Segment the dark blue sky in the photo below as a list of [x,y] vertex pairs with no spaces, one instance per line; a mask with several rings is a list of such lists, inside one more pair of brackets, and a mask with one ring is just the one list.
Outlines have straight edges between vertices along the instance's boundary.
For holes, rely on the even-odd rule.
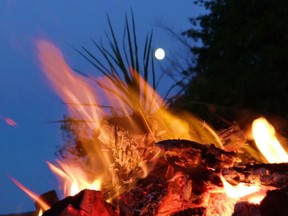
[[[54,161],[55,157],[56,146],[63,143],[59,124],[51,124],[47,122],[61,119],[67,112],[63,103],[50,86],[48,81],[40,69],[34,44],[36,39],[47,38],[55,43],[62,51],[66,59],[72,67],[83,69],[89,69],[88,64],[71,48],[83,45],[87,47],[91,46],[91,38],[98,40],[105,36],[104,31],[107,27],[106,13],[108,13],[116,31],[122,32],[125,13],[129,13],[131,8],[133,9],[137,26],[139,41],[143,40],[148,30],[154,29],[154,47],[161,47],[165,49],[169,58],[173,58],[184,51],[178,42],[157,26],[162,25],[170,28],[177,32],[181,32],[189,27],[188,17],[198,15],[200,11],[191,0],[172,1],[162,0],[128,0],[124,1],[116,0],[87,0],[83,1],[69,0],[51,0],[47,1],[35,0],[0,0],[0,117],[0,214],[33,210],[33,203],[9,178],[14,177],[34,192],[40,194],[52,189],[58,189],[58,182],[44,161]],[[17,125],[10,125],[6,118],[13,119]],[[165,60],[156,63],[165,67]]]

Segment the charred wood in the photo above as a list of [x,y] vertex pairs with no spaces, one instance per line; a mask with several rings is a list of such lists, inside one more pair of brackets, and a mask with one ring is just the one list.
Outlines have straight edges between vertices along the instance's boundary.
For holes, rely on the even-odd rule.
[[[39,197],[39,201],[40,200],[44,201],[47,205],[51,206],[57,202],[59,201],[57,194],[55,190],[52,190],[47,192],[43,194],[42,193]],[[35,202],[35,204],[34,204],[36,209],[39,210],[41,209],[41,205],[37,202]]]
[[230,151],[237,152],[246,145],[247,141],[244,133],[241,129],[238,124],[234,123],[233,125],[226,129],[219,130],[217,134],[219,134],[218,135],[222,141],[223,145],[225,146],[225,150]]
[[238,202],[240,203],[236,203],[234,207],[234,211],[232,215],[233,216],[261,216],[259,205],[250,203],[248,202]]
[[272,186],[278,188],[288,187],[288,163],[281,163],[279,164],[249,164],[240,166],[236,166],[231,168],[225,169],[223,169],[222,174],[225,179],[232,184],[237,184],[241,182],[255,184],[259,184],[259,183],[264,186]]
[[133,211],[133,215],[147,216],[156,215],[158,211],[160,202],[163,200],[167,193],[168,188],[168,184],[166,180],[166,179],[161,178],[157,178],[148,185],[144,186],[140,185],[129,191],[121,195],[120,199],[128,206],[130,206]]
[[84,190],[72,197],[68,197],[60,201],[55,203],[50,209],[44,212],[43,216],[68,216],[66,215],[73,216],[80,216],[78,215],[87,216],[114,216],[118,215],[116,212],[115,208],[104,200],[101,192],[97,191],[89,190]]
[[232,167],[237,159],[235,152],[228,152],[222,149],[216,147],[212,144],[201,144],[191,141],[178,139],[180,140],[167,140],[158,142],[157,144],[164,152],[164,157],[172,166],[176,167],[180,167],[186,169],[186,168],[195,167],[201,164],[203,166],[210,169],[220,170],[225,167]]
[[270,191],[268,191],[266,196],[262,201],[260,205],[260,208],[261,216],[276,216],[274,215],[281,216],[287,216],[288,214],[288,204],[287,206],[288,200],[288,188],[283,189]]
[[126,204],[125,204],[120,198],[119,203],[120,216],[132,216],[134,215],[133,210],[131,207]]

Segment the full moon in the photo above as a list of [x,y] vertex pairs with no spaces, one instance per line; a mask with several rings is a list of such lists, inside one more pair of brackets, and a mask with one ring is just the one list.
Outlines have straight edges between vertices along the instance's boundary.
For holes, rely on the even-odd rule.
[[165,52],[164,49],[160,48],[157,48],[155,52],[155,58],[159,60],[163,60],[165,56]]

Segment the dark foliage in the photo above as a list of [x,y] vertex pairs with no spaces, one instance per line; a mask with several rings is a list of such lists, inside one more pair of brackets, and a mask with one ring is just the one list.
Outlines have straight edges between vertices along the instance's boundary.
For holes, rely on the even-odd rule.
[[234,113],[244,109],[249,109],[264,114],[275,114],[287,118],[288,99],[287,95],[288,89],[288,1],[284,0],[273,1],[269,0],[200,0],[195,3],[201,4],[207,9],[208,13],[189,20],[193,26],[182,34],[194,41],[200,41],[202,46],[192,46],[191,51],[197,60],[196,64],[188,68],[186,72],[194,75],[183,96],[178,102],[191,111],[204,115],[212,111],[219,116]]

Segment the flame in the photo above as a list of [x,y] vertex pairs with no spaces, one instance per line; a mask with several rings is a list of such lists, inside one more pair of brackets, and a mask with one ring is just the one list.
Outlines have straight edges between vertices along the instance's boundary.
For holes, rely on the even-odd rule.
[[233,186],[226,181],[222,176],[221,178],[226,195],[231,198],[236,199],[243,197],[256,192],[259,191],[259,187],[255,185],[250,185],[248,186],[242,183],[240,183],[236,186]]
[[[149,84],[142,78],[140,74],[132,68],[128,68],[128,72],[133,83],[128,84],[116,76],[109,76],[92,79],[99,85],[95,86],[84,77],[74,73],[65,60],[60,50],[54,44],[41,39],[37,44],[38,54],[43,70],[60,97],[67,105],[72,118],[76,122],[82,122],[71,129],[74,135],[85,153],[85,160],[79,162],[85,169],[91,171],[96,178],[91,180],[87,171],[81,171],[68,163],[58,162],[60,168],[49,163],[50,168],[64,181],[66,194],[70,194],[89,186],[91,182],[103,180],[100,185],[105,185],[105,189],[112,190],[111,194],[116,195],[121,192],[121,185],[125,184],[126,189],[132,188],[134,179],[145,177],[153,167],[160,149],[153,142],[160,140],[178,138],[194,140],[200,143],[213,143],[219,147],[223,147],[220,139],[210,127],[194,116],[181,114],[177,115],[168,111],[166,105],[163,100]],[[113,126],[105,121],[105,116],[112,115],[99,107],[99,100],[104,94],[110,106],[112,114],[121,126]],[[82,187],[81,183],[86,184],[88,179],[89,184]],[[68,189],[68,185],[72,187],[78,189]]]
[[[39,51],[39,57],[43,70],[55,89],[56,89],[58,94],[67,105],[70,113],[74,121],[79,123],[75,131],[78,140],[85,144],[82,146],[89,159],[89,169],[93,169],[100,173],[98,176],[109,169],[110,159],[109,154],[102,149],[105,148],[93,140],[93,136],[98,132],[101,136],[101,140],[105,143],[110,143],[109,134],[104,130],[99,127],[103,113],[98,107],[98,102],[96,98],[92,87],[83,77],[73,72],[67,64],[60,50],[52,44],[44,40],[39,42],[38,40],[37,47]],[[89,184],[93,184],[94,189],[98,189],[100,186],[99,180],[92,181],[87,183],[87,174],[74,166],[69,166],[69,163],[62,163],[58,161],[58,163],[62,169],[62,170],[49,163],[49,167],[59,176],[62,177],[65,195],[75,194],[85,187],[93,187]],[[67,185],[70,185],[72,188],[68,190]]]
[[219,177],[221,178],[226,195],[230,198],[238,200],[240,199],[243,200],[250,202],[250,203],[259,204],[266,195],[266,190],[261,189],[261,187],[257,185],[247,185],[243,183],[239,183],[237,186],[233,186],[226,181],[223,176]]
[[80,168],[76,166],[76,167],[71,164],[65,163],[58,160],[57,162],[59,166],[59,167],[56,166],[48,162],[47,162],[49,167],[57,176],[58,177],[62,179],[64,190],[64,195],[67,196],[72,196],[80,192],[81,190],[86,189],[100,190],[101,188],[101,178],[95,178],[89,179],[87,178],[87,174]]
[[[141,75],[132,68],[129,68],[130,74],[134,78],[135,82],[133,86],[128,86],[120,80],[111,80],[110,78],[104,77],[98,79],[98,83],[102,86],[108,100],[113,107],[115,113],[124,115],[129,117],[131,113],[138,113],[142,117],[145,126],[154,140],[156,141],[168,139],[177,139],[179,138],[193,140],[199,143],[213,143],[222,149],[222,142],[212,128],[207,124],[191,114],[185,113],[179,113],[179,116],[167,110],[167,106],[159,94],[143,79]],[[130,124],[139,131],[140,123],[130,118]],[[118,93],[115,95],[110,93]]]
[[[256,144],[259,150],[265,158],[269,163],[277,163],[288,162],[288,155],[276,137],[276,133],[274,127],[263,117],[253,120],[252,127],[252,133]],[[257,185],[247,185],[243,183],[239,183],[237,186],[233,186],[230,184],[221,176],[221,179],[223,183],[225,193],[229,197],[233,199],[239,199],[247,201],[251,203],[258,204],[261,202],[266,195],[267,189],[263,189]]]
[[255,204],[260,204],[262,200],[266,197],[267,190],[259,190],[257,193],[253,194],[252,195],[247,197],[248,202]]
[[39,195],[36,194],[31,191],[24,186],[19,182],[16,179],[12,178],[12,181],[20,188],[30,197],[36,202],[38,203],[41,209],[40,211],[45,211],[51,208],[50,207],[45,201],[43,201],[40,197],[39,199]]
[[43,214],[43,210],[41,209],[39,210],[37,215],[40,216],[44,215]]
[[96,107],[90,106],[80,106],[80,104],[84,104],[97,105],[98,103],[91,88],[83,77],[74,73],[69,67],[66,62],[60,50],[48,42],[46,41],[40,41],[36,44],[39,50],[39,58],[42,64],[42,68],[46,75],[53,85],[64,102],[69,103],[68,106],[70,112],[75,118],[79,118],[86,121],[90,125],[88,126],[94,129],[97,128],[100,121],[100,116],[102,111]]
[[265,118],[261,117],[253,121],[252,126],[252,131],[254,139],[258,148],[263,155],[269,163],[275,163],[288,162],[288,155],[276,137],[276,133],[274,128]]

